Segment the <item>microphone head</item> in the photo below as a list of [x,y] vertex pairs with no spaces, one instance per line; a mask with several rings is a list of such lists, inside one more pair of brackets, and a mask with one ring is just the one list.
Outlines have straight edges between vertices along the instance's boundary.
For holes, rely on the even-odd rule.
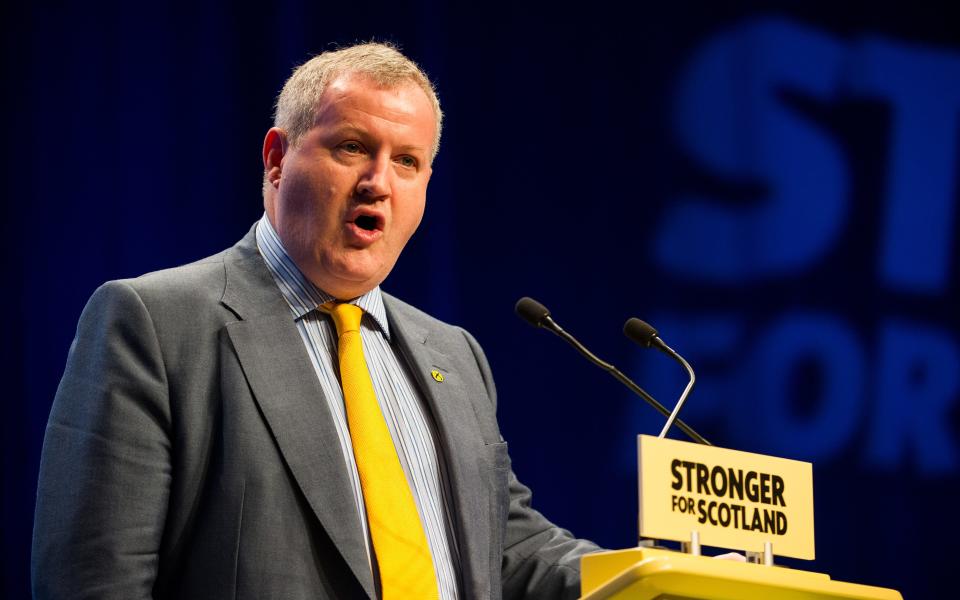
[[631,318],[626,321],[623,330],[625,335],[634,342],[644,347],[650,347],[654,344],[654,340],[658,334],[657,330],[643,320],[636,318]]
[[523,297],[516,302],[515,309],[517,315],[534,327],[541,327],[544,320],[550,316],[550,311],[545,307],[534,299],[527,297]]

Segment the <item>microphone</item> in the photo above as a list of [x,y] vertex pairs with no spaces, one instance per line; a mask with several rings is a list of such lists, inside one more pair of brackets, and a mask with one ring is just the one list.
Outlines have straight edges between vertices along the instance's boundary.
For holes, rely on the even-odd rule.
[[[547,329],[567,342],[589,361],[607,372],[657,410],[664,416],[671,417],[671,412],[626,376],[613,365],[602,360],[592,353],[580,342],[556,323],[547,308],[532,298],[523,297],[516,303],[515,312],[525,321],[534,327]],[[698,443],[710,445],[710,443],[674,415],[671,424],[675,421],[677,427]]]
[[560,328],[555,323],[550,316],[550,311],[544,306],[535,300],[529,297],[523,297],[517,301],[515,308],[515,312],[523,319],[534,327],[541,327],[545,326],[545,321],[550,322],[546,326],[551,329],[554,327]]
[[[694,386],[696,379],[694,371],[687,361],[665,343],[659,336],[657,330],[643,320],[636,318],[631,318],[626,321],[623,330],[625,335],[640,346],[648,348],[653,347],[665,353],[681,364],[687,372],[689,381],[658,437],[663,438],[675,421],[679,427],[680,422],[677,416]],[[705,444],[710,445],[705,439],[701,441]]]

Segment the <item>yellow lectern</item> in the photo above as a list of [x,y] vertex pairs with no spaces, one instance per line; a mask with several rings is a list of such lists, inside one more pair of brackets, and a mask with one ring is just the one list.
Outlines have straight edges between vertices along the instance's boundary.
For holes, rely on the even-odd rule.
[[581,600],[851,600],[902,600],[901,594],[894,590],[831,580],[829,575],[760,564],[742,563],[651,548],[638,548],[583,556],[582,562]]
[[[832,580],[828,575],[774,566],[773,553],[805,559],[814,559],[812,469],[808,463],[639,435],[640,536],[684,542],[684,552],[648,547],[585,555],[581,560],[581,600],[902,600],[901,594],[895,590]],[[740,562],[700,556],[700,543],[744,551],[757,562]]]

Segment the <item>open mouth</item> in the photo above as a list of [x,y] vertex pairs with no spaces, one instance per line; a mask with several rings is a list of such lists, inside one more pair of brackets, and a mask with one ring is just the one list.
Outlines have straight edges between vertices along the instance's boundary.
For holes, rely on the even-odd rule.
[[347,216],[346,220],[349,225],[349,229],[355,238],[354,241],[363,244],[371,243],[381,237],[385,228],[386,222],[385,216],[380,212],[369,207],[355,207]]
[[368,231],[373,231],[378,229],[377,224],[377,220],[375,217],[368,215],[361,215],[356,218],[354,222],[358,228]]

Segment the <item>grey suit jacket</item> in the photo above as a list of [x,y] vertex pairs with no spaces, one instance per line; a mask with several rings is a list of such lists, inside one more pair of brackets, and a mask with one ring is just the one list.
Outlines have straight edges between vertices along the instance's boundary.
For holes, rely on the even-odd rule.
[[[96,291],[83,312],[46,430],[39,483],[32,560],[35,598],[194,598],[305,599],[375,597],[375,589],[334,426],[314,372],[290,312],[257,251],[252,230],[237,246],[194,264],[104,285]],[[396,346],[408,362],[436,422],[452,503],[454,532],[461,557],[461,588],[466,598],[577,597],[580,555],[597,548],[556,527],[529,506],[530,492],[515,477],[495,417],[496,393],[488,364],[477,342],[465,331],[441,322],[386,294],[384,299]],[[446,374],[440,385],[429,376],[433,368]]]

